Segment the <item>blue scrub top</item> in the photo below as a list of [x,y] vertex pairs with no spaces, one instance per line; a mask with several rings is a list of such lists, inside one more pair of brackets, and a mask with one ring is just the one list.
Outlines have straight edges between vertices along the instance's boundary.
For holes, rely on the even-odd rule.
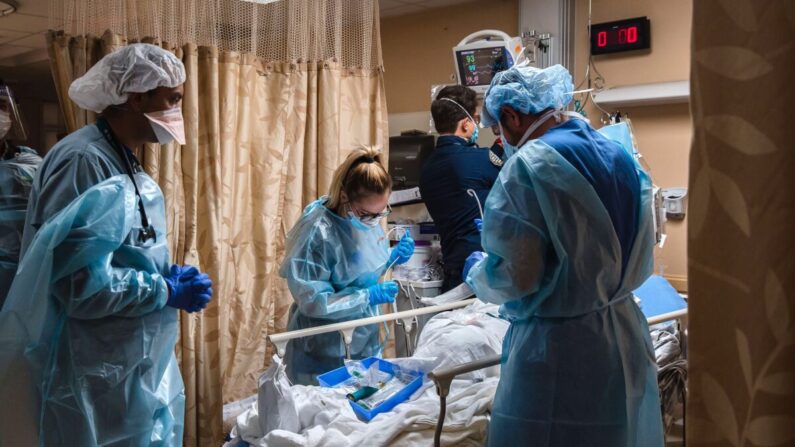
[[637,230],[639,214],[638,206],[640,189],[639,180],[632,160],[618,144],[611,144],[611,141],[588,125],[584,120],[572,119],[549,131],[539,138],[553,148],[577,170],[591,185],[608,212],[621,246],[622,256],[622,270],[626,268]]
[[[481,216],[475,199],[467,194],[467,189],[473,189],[484,206],[487,196],[501,169],[490,162],[488,149],[478,147],[457,136],[447,135],[438,137],[435,150],[423,166],[420,181],[420,191],[441,238],[442,252],[446,271],[460,272],[468,255],[475,251],[482,251],[480,235],[473,221]],[[456,281],[461,282],[460,276]]]

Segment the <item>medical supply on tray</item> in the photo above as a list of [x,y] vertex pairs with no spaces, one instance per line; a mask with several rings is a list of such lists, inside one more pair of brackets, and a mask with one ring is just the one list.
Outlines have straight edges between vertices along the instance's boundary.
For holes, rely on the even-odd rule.
[[421,386],[423,378],[421,373],[403,369],[393,363],[377,358],[372,357],[359,361],[347,361],[345,366],[318,376],[318,381],[322,387],[343,388],[348,392],[346,395],[352,408],[359,418],[368,422],[378,414],[389,411],[402,402],[409,400],[413,393]]

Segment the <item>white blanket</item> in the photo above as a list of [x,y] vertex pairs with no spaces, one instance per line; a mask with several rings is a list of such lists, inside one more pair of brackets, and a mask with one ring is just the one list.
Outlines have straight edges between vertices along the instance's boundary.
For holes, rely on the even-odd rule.
[[[413,357],[436,359],[435,368],[459,365],[499,355],[502,351],[503,340],[509,326],[507,321],[498,318],[499,306],[476,301],[465,308],[437,315],[426,323],[421,334]],[[457,377],[461,379],[480,379],[499,376],[499,366],[477,371]]]
[[[347,401],[344,391],[318,387],[296,385],[292,388],[294,397],[299,406],[299,416],[304,429],[299,433],[276,429],[265,435],[259,432],[258,414],[256,405],[238,417],[233,433],[237,438],[228,443],[227,447],[245,446],[244,442],[257,447],[332,447],[401,445],[406,446],[432,446],[439,408],[439,398],[432,386],[426,386],[417,392],[419,396],[396,407],[393,411],[380,414],[368,423],[358,420]],[[461,380],[454,381],[447,403],[447,411],[442,438],[443,445],[484,445],[488,428],[488,416],[499,379],[492,377],[480,382]]]
[[[399,445],[404,446],[426,446],[432,444],[439,408],[439,397],[428,379],[410,400],[399,405],[392,411],[378,415],[368,423],[360,421],[355,415],[342,390],[311,386],[295,385],[284,391],[292,394],[301,428],[297,433],[285,430],[274,430],[268,433],[262,432],[257,402],[249,403],[249,409],[238,416],[232,434],[234,439],[225,446],[232,447],[250,445],[259,447],[306,446],[330,447]],[[499,306],[485,304],[478,301],[466,308],[437,315],[427,323],[421,336],[413,359],[395,359],[396,364],[412,362],[435,368],[466,363],[500,353],[502,342],[508,323],[495,317]],[[488,424],[488,416],[498,380],[499,367],[472,373],[454,382],[447,400],[447,409],[442,440],[445,445],[482,445],[485,441]],[[278,412],[276,408],[268,408],[268,412]]]

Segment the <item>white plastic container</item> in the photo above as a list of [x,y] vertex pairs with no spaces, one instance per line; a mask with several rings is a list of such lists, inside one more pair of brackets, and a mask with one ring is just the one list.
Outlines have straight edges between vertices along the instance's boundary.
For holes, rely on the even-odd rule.
[[418,268],[423,267],[427,265],[431,262],[433,253],[431,246],[416,246],[413,254],[411,258],[404,265],[409,268]]

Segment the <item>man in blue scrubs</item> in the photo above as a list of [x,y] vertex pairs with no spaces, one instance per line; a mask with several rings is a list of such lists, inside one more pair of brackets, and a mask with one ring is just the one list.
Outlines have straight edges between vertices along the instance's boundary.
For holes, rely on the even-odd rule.
[[436,129],[439,134],[435,150],[423,166],[420,181],[420,191],[441,238],[445,277],[443,291],[451,290],[462,282],[461,273],[465,260],[470,253],[481,250],[480,234],[473,220],[481,217],[477,201],[466,192],[470,189],[474,191],[481,203],[485,203],[486,198],[499,173],[501,162],[502,148],[496,144],[491,150],[477,146],[476,142],[479,130],[479,119],[476,93],[467,87],[456,85],[443,88],[432,103],[431,111]]

